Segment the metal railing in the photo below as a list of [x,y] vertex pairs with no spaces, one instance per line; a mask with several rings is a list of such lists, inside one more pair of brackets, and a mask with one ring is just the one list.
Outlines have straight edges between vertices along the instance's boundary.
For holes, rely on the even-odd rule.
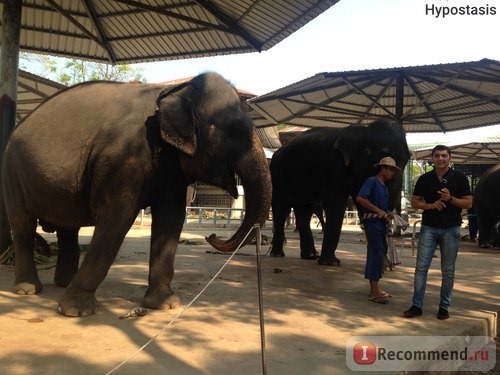
[[[221,226],[228,227],[232,225],[235,226],[240,226],[245,214],[245,209],[238,208],[216,207],[206,207],[186,206],[186,214],[184,222],[184,225],[193,226]],[[151,224],[151,215],[145,212],[145,210],[141,210],[136,220],[136,224],[143,226],[147,226]]]
[[[186,206],[186,215],[184,225],[191,226],[208,226],[221,227],[240,226],[245,214],[245,209],[241,208],[213,207],[208,207]],[[344,214],[344,224],[358,225],[360,222],[357,211],[350,211],[346,210]],[[141,210],[136,220],[136,224],[142,226],[151,224],[151,214],[146,214],[144,210]],[[286,223],[286,227],[288,227],[295,224],[295,217],[293,208]],[[272,221],[272,212],[270,211],[269,216],[269,220]]]
[[245,209],[214,207],[198,207],[188,206],[186,209],[185,225],[194,224],[202,225],[205,224],[212,224],[213,226],[222,225],[230,226],[232,224],[240,225],[244,217]]

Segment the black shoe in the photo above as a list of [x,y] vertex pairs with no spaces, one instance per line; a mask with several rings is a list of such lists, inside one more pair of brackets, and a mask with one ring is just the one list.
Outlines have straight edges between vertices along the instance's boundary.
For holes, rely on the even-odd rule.
[[441,308],[440,307],[437,313],[437,319],[441,320],[445,320],[449,318],[449,314],[447,309]]
[[422,315],[422,309],[413,305],[407,310],[402,314],[407,318],[411,318]]

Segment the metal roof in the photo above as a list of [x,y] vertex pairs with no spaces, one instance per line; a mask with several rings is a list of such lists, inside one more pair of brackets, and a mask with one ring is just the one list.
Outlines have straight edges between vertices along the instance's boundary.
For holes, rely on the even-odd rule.
[[[110,63],[132,63],[262,51],[267,50],[287,37],[339,1],[331,0],[177,0],[22,0],[20,46],[22,50]],[[3,0],[0,0],[0,15],[3,10]]]
[[500,123],[500,62],[492,60],[485,59],[475,62],[458,63],[331,73],[322,73],[250,100],[249,104],[257,110],[272,125],[281,123],[309,127],[343,127],[353,124],[367,124],[378,118],[386,118],[402,123],[407,132],[442,132],[486,126]]
[[[460,164],[496,164],[500,163],[500,136],[488,137],[482,139],[472,140],[468,143],[454,144],[446,144],[451,150],[451,159],[453,163]],[[433,147],[413,151],[413,157],[417,160],[431,160],[432,151]]]
[[51,96],[60,90],[67,87],[61,84],[36,75],[23,70],[19,70],[17,88],[17,102],[16,115],[17,121],[19,121],[33,110],[47,98]]

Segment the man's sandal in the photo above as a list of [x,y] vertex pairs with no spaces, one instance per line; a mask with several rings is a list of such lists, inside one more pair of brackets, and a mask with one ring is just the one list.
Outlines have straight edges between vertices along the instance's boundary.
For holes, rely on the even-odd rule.
[[369,297],[369,300],[373,302],[381,304],[385,304],[389,302],[389,300],[386,296],[380,295],[379,296]]
[[[379,297],[392,298],[392,294],[391,294],[388,292],[385,291],[383,292],[379,295],[376,297]],[[374,296],[371,294],[367,295],[371,298]]]

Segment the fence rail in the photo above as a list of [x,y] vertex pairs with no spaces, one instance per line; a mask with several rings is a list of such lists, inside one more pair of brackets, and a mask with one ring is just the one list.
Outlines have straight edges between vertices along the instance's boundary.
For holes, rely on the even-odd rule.
[[[206,226],[221,227],[240,226],[245,214],[245,209],[238,208],[216,207],[206,207],[188,206],[186,209],[186,215],[184,225],[191,226]],[[360,223],[357,211],[345,211],[344,216],[344,224],[354,224],[356,225]],[[151,215],[145,212],[145,210],[141,210],[136,220],[136,224],[143,226],[151,225]],[[295,216],[292,208],[292,210],[286,223],[287,227],[295,224]],[[272,212],[270,211],[268,220],[272,222]]]

